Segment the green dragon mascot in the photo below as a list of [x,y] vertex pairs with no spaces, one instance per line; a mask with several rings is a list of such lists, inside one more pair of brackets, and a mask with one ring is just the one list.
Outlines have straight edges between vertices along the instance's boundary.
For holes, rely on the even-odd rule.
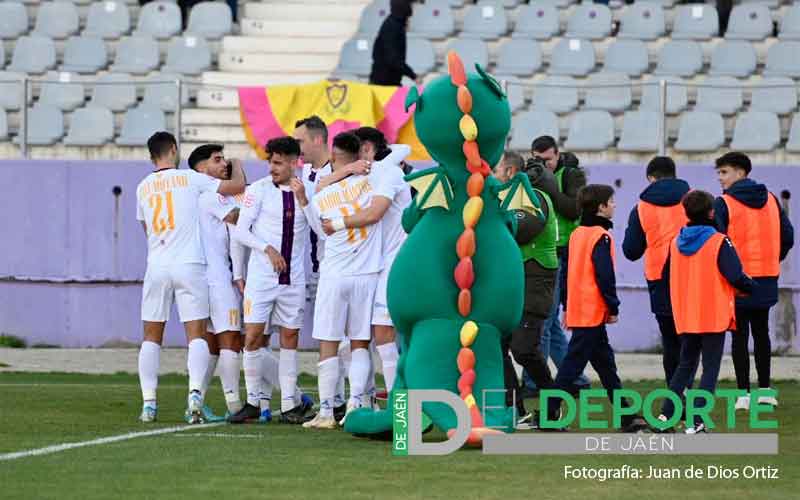
[[[402,343],[394,389],[445,389],[460,395],[471,412],[470,445],[480,444],[485,434],[514,430],[513,410],[505,406],[501,337],[517,326],[522,315],[524,284],[522,257],[512,233],[517,229],[513,209],[523,209],[542,218],[542,212],[524,173],[502,186],[493,178],[489,165],[497,165],[503,153],[511,118],[507,99],[498,83],[477,64],[477,72],[467,75],[456,53],[448,53],[448,73],[427,85],[422,96],[414,89],[410,90],[405,107],[415,106],[415,125],[418,136],[438,166],[407,176],[406,181],[418,191],[401,220],[408,237],[393,263],[388,282],[388,308]],[[355,410],[346,420],[345,430],[358,435],[384,435],[392,429],[391,411],[366,409]],[[442,430],[449,433],[457,427],[455,413],[442,403],[423,403],[424,413]]]

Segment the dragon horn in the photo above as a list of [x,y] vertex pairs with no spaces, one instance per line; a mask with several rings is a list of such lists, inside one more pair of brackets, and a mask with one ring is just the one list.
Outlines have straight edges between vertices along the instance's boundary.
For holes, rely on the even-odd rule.
[[458,87],[459,86],[466,85],[466,75],[463,62],[455,51],[452,50],[448,52],[447,57],[448,72],[450,76],[452,84]]

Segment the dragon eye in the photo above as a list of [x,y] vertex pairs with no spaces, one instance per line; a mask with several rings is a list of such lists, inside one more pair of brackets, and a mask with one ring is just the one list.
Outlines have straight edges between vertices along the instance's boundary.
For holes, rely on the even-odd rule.
[[476,69],[478,73],[482,79],[497,96],[501,98],[505,97],[505,93],[497,80],[487,73],[485,71],[479,64],[475,64]]

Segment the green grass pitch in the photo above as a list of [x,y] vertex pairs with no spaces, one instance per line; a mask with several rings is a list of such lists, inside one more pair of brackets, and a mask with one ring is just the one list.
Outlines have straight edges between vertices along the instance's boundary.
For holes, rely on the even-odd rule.
[[[51,454],[0,461],[0,499],[51,498],[55,499],[184,498],[211,499],[274,498],[316,498],[339,499],[381,498],[516,499],[634,499],[641,500],[732,499],[787,500],[800,497],[800,383],[794,381],[777,382],[780,405],[775,414],[779,422],[780,452],[779,456],[484,456],[477,450],[463,450],[445,457],[392,457],[389,443],[358,439],[339,431],[311,431],[279,424],[231,426],[223,425],[78,448]],[[159,423],[152,425],[139,424],[140,396],[137,377],[125,374],[113,375],[2,373],[0,377],[0,454],[180,425],[185,402],[186,377],[172,375],[161,377],[159,389]],[[577,480],[564,478],[564,466],[615,467],[625,464],[638,467],[678,467],[716,465],[735,467],[750,465],[779,467],[781,479],[773,480]],[[209,391],[208,402],[218,413],[224,410],[218,379]],[[657,382],[625,384],[630,388],[645,392],[657,388]],[[304,376],[300,383],[305,387],[315,387],[315,380]],[[720,386],[732,389],[733,383],[725,380]]]

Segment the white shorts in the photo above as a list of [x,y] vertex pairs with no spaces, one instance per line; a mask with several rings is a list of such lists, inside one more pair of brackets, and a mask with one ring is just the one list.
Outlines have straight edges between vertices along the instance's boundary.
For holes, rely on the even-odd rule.
[[208,331],[212,333],[217,334],[228,331],[241,331],[241,296],[237,288],[231,283],[226,284],[222,283],[216,284],[210,282],[209,287],[210,317],[210,321],[208,325]]
[[209,318],[209,289],[207,281],[205,264],[176,264],[168,267],[154,266],[147,266],[143,284],[141,314],[142,320],[152,322],[167,322],[173,302],[176,303],[180,321],[185,322]]
[[257,286],[252,281],[248,281],[245,288],[244,301],[244,323],[264,324],[268,322],[266,331],[271,331],[270,327],[279,326],[290,329],[300,329],[303,324],[305,306],[305,284],[299,284],[284,285],[276,284],[266,285],[262,287]]
[[372,312],[372,325],[387,326],[393,327],[394,325],[389,313],[387,293],[388,289],[388,279],[390,272],[396,253],[392,255],[384,257],[384,267],[379,275]]
[[347,337],[351,340],[358,340],[367,341],[371,339],[371,325],[372,307],[375,296],[375,291],[378,281],[378,273],[351,276],[327,278],[323,275],[320,279],[317,294],[314,316],[313,338],[319,340],[340,341]]

